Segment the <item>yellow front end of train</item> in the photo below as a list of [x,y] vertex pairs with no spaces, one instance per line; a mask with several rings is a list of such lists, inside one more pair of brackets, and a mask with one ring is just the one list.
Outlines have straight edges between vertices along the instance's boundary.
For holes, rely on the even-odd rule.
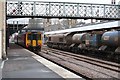
[[26,47],[34,51],[41,51],[42,43],[42,36],[41,38],[42,34],[39,32],[27,32],[26,35]]

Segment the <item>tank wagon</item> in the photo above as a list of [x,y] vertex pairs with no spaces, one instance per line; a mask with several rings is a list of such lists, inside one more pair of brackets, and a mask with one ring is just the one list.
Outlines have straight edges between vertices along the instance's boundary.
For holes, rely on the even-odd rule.
[[[106,51],[114,51],[114,52],[119,53],[120,52],[120,31],[109,31],[109,32],[106,32],[102,35],[101,41],[102,41],[102,44],[103,46],[101,46],[100,50],[106,50]],[[103,48],[102,48],[103,47]]]
[[90,52],[95,52],[100,53],[98,52],[103,52],[111,54],[116,53],[120,53],[120,32],[119,30],[117,31],[112,31],[102,32],[104,31],[100,32],[101,31],[94,33],[91,32],[91,33],[86,32],[88,33],[84,32],[86,33],[73,33],[59,34],[49,35],[48,37],[47,46],[54,48],[63,49],[63,50],[67,50],[75,52],[83,53],[87,52],[85,53]]

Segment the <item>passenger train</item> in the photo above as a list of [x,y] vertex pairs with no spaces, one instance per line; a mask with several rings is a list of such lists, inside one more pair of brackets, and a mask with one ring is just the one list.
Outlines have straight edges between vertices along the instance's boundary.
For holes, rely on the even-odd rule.
[[24,47],[34,51],[41,51],[42,41],[42,33],[40,32],[35,32],[31,31],[33,32],[29,31],[27,32],[22,32],[17,35],[15,42],[16,43]]

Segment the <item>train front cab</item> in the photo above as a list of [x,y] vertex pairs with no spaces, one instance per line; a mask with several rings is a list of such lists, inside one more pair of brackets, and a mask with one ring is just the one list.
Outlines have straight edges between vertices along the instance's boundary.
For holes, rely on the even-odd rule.
[[41,33],[39,32],[28,32],[26,35],[26,47],[34,51],[41,51],[42,41],[41,37]]

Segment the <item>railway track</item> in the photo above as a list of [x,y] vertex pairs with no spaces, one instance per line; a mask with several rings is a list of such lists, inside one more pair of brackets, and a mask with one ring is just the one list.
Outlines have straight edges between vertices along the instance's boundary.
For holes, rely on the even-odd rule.
[[63,66],[64,67],[65,67],[70,70],[76,73],[87,77],[91,79],[100,78],[111,78],[120,79],[119,77],[120,71],[120,65],[116,63],[105,61],[89,57],[88,57],[81,55],[75,54],[68,52],[63,51],[49,48],[43,47],[42,51],[39,54],[44,57],[54,62]]
[[[118,64],[111,62],[101,60],[89,57],[76,54],[70,53],[71,52],[66,52],[54,49],[48,48],[47,49],[54,53],[61,55],[70,57],[71,58],[72,58],[86,62],[92,64],[100,66],[114,71],[119,72],[120,72],[120,70],[117,68],[120,68],[120,64]],[[64,54],[63,55],[63,53],[64,53]]]

